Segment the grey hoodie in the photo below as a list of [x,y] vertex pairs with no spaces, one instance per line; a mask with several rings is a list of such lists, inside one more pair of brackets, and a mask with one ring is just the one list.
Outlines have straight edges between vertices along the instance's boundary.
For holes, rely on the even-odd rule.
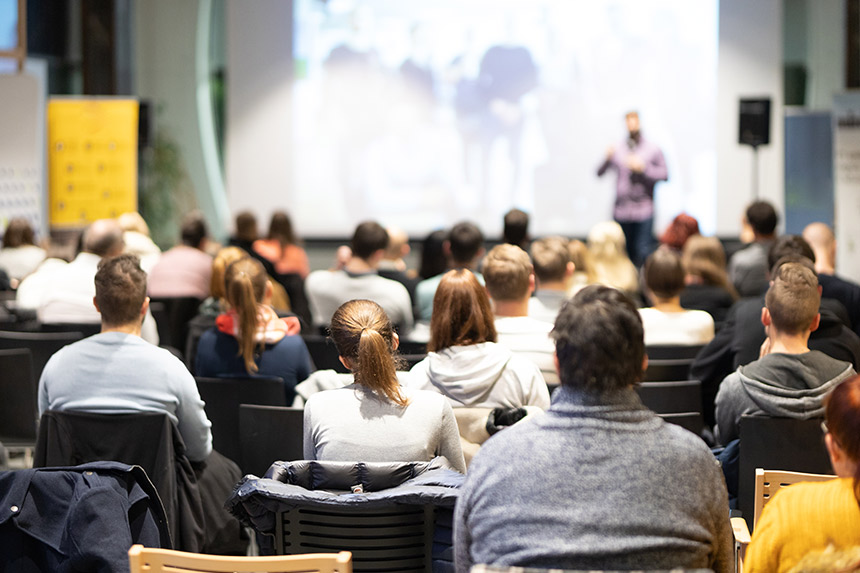
[[743,414],[762,414],[775,417],[786,417],[798,419],[806,419],[824,416],[823,398],[838,384],[855,373],[851,364],[832,358],[821,352],[813,350],[802,354],[773,353],[740,368],[722,381],[716,399],[717,438],[723,445],[739,437],[739,423]]
[[453,407],[517,407],[532,405],[546,410],[550,403],[548,389],[539,369],[531,362],[512,354],[508,349],[491,342],[465,346],[455,346],[429,353],[427,357],[412,368],[410,372],[408,386],[412,388],[436,391],[447,397]]

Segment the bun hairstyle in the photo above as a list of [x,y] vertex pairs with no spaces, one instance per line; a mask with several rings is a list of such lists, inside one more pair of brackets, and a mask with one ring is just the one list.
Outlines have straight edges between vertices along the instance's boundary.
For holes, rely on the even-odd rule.
[[394,328],[385,311],[375,302],[368,300],[353,300],[345,303],[338,308],[332,317],[329,331],[340,356],[348,360],[356,382],[365,386],[386,397],[397,405],[404,406],[408,405],[408,399],[402,395],[396,373],[397,361],[394,344]]
[[232,262],[227,268],[225,274],[225,281],[226,299],[237,313],[239,318],[238,332],[239,354],[244,360],[246,369],[250,374],[258,370],[254,358],[258,346],[262,346],[262,342],[257,342],[255,338],[258,322],[258,313],[257,306],[263,299],[266,289],[268,277],[261,263],[255,259],[248,257]]
[[836,387],[825,400],[825,417],[828,431],[844,453],[855,465],[853,480],[853,486],[855,498],[860,506],[860,375],[856,375],[847,379]]

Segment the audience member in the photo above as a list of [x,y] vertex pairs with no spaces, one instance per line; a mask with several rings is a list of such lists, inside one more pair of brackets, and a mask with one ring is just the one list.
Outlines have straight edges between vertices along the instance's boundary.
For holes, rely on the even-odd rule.
[[[479,282],[483,285],[483,278],[477,271],[478,263],[484,253],[484,236],[480,229],[474,224],[470,222],[461,222],[453,226],[443,244],[443,249],[450,261],[449,269],[468,269],[474,272]],[[427,321],[431,320],[435,291],[444,274],[439,274],[423,280],[416,286],[420,320]]]
[[46,257],[46,251],[35,244],[35,234],[30,222],[23,218],[15,217],[10,220],[3,234],[2,248],[0,248],[0,270],[4,270],[15,287],[24,277],[35,271]]
[[[140,338],[142,320],[147,315],[146,276],[134,254],[101,259],[94,280],[94,304],[100,314],[102,328],[100,333],[65,347],[52,356],[46,365],[39,382],[38,399],[40,415],[48,410],[91,412],[109,414],[143,412],[164,412],[176,425],[186,448],[185,453],[190,461],[206,462],[206,469],[198,469],[197,474],[200,487],[214,482],[201,476],[206,472],[224,472],[221,482],[240,479],[240,469],[212,450],[211,424],[207,417],[194,380],[180,360],[167,351],[145,342]],[[234,528],[238,544],[238,524],[219,508],[221,519],[208,520],[203,525],[207,539],[217,539],[222,528]],[[211,552],[221,548],[210,547]]]
[[149,295],[153,297],[195,297],[202,300],[208,297],[212,270],[212,258],[205,250],[207,242],[207,226],[200,212],[192,212],[184,217],[181,227],[181,243],[162,254],[149,276]]
[[588,246],[593,265],[595,279],[597,283],[616,288],[630,294],[638,293],[639,287],[639,281],[636,269],[627,254],[624,234],[620,225],[612,220],[594,225],[588,235]]
[[643,274],[647,292],[653,303],[652,307],[639,309],[644,329],[645,346],[664,345],[704,345],[714,338],[714,320],[708,313],[700,310],[685,310],[680,303],[680,295],[684,287],[685,275],[680,256],[668,247],[661,247],[646,259],[643,269]]
[[445,255],[444,246],[447,239],[447,232],[443,230],[436,230],[427,235],[422,243],[422,249],[418,274],[421,279],[427,279],[439,275],[444,274],[447,268],[447,259]]
[[821,288],[823,297],[835,299],[842,303],[846,308],[852,328],[856,333],[860,334],[860,285],[837,276],[835,272],[836,260],[836,240],[830,227],[823,223],[817,222],[808,225],[804,230],[802,236],[808,242],[814,253],[815,266]]
[[383,309],[376,303],[366,300],[353,300],[343,304],[332,316],[330,331],[343,364],[353,373],[355,382],[344,388],[316,393],[309,398],[304,409],[304,459],[375,462],[428,461],[437,456],[444,456],[458,471],[465,473],[466,468],[456,421],[450,403],[437,393],[401,387],[396,374],[396,355],[399,339]]
[[537,240],[532,243],[530,252],[536,280],[536,290],[533,297],[529,299],[528,316],[535,319],[553,323],[562,305],[567,298],[570,287],[575,270],[574,264],[571,260],[567,240],[556,236]]
[[621,292],[601,286],[586,287],[562,308],[553,330],[562,384],[547,415],[507,429],[487,441],[472,462],[455,510],[454,536],[456,569],[465,572],[474,564],[584,570],[703,568],[721,572],[733,571],[733,549],[726,490],[721,472],[705,444],[696,435],[662,420],[642,405],[632,387],[640,380],[645,363],[642,325],[635,307]]
[[682,261],[685,273],[685,288],[681,293],[680,304],[685,308],[706,311],[712,316],[718,328],[726,318],[729,310],[738,297],[737,292],[729,280],[726,265],[725,252],[720,241],[715,237],[707,237],[696,235],[688,239],[683,248]]
[[767,274],[769,270],[767,263],[769,249],[776,239],[775,231],[778,221],[778,216],[773,206],[767,201],[756,201],[747,208],[745,215],[745,223],[749,225],[753,233],[753,242],[745,248],[735,253],[731,258],[728,269],[731,280],[741,297],[758,296],[768,289],[768,281]]
[[538,365],[547,384],[558,384],[558,379],[554,364],[554,346],[549,336],[553,322],[542,321],[528,316],[530,298],[535,286],[535,278],[528,254],[519,247],[509,244],[501,244],[491,249],[483,263],[483,273],[495,316],[495,326],[498,344],[507,348],[516,356],[520,356]]
[[141,215],[135,211],[122,213],[117,220],[123,231],[124,253],[138,256],[141,262],[141,268],[149,274],[161,255],[161,250],[151,239],[149,227]]
[[572,297],[580,290],[586,286],[596,283],[596,277],[593,260],[586,244],[580,240],[575,239],[568,242],[568,248],[570,259],[574,266],[574,271],[568,291],[568,297]]
[[717,439],[724,445],[739,437],[740,417],[745,414],[765,414],[770,416],[806,419],[823,415],[823,398],[841,382],[855,373],[852,365],[815,350],[810,351],[808,344],[810,333],[818,327],[821,296],[815,274],[808,260],[804,262],[785,262],[776,269],[765,299],[765,305],[760,318],[768,335],[761,347],[759,359],[741,367],[721,382],[716,398]]
[[256,215],[252,211],[245,210],[239,212],[235,217],[234,228],[234,232],[228,241],[228,246],[234,246],[241,249],[250,256],[260,261],[269,276],[274,276],[276,273],[273,263],[266,258],[257,253],[254,249],[254,243],[260,239]]
[[503,229],[502,242],[518,246],[524,250],[529,248],[529,239],[528,230],[530,219],[528,213],[516,208],[508,211],[505,215],[503,221]]
[[408,271],[407,265],[404,259],[410,252],[409,238],[405,231],[396,227],[389,226],[387,230],[389,237],[389,243],[384,255],[379,264],[378,272],[381,277],[400,282],[408,290],[414,309],[417,303],[416,288],[420,280],[413,271]]
[[57,286],[53,274],[67,266],[68,262],[67,258],[69,249],[67,245],[62,245],[52,242],[46,253],[46,257],[35,270],[18,283],[16,291],[16,304],[19,309],[38,310],[45,293]]
[[[756,525],[744,562],[744,569],[751,571],[789,571],[809,553],[827,548],[832,551],[860,548],[860,377],[854,376],[837,386],[825,400],[825,442],[837,479],[829,481],[799,483],[781,490],[769,501]],[[843,571],[851,570],[834,567],[814,570]],[[857,564],[858,551],[851,563]]]
[[327,326],[333,314],[344,302],[358,298],[372,300],[380,305],[389,317],[404,333],[409,331],[414,323],[411,301],[408,291],[401,283],[379,276],[377,270],[389,240],[387,231],[376,222],[368,221],[359,224],[354,233],[351,243],[352,256],[345,264],[342,270],[320,270],[312,272],[306,280],[306,289],[315,325],[322,327]]
[[229,309],[216,319],[216,327],[209,330],[200,337],[195,360],[195,373],[199,376],[251,376],[255,375],[280,377],[284,382],[286,394],[286,403],[291,404],[295,396],[294,387],[309,375],[312,369],[310,356],[303,340],[298,334],[300,327],[298,318],[281,319],[270,305],[272,287],[263,267],[257,260],[250,257],[244,257],[233,262],[226,268],[224,288]]
[[[708,425],[714,425],[714,400],[721,381],[740,366],[748,364],[759,357],[759,350],[767,335],[761,321],[762,309],[765,305],[765,295],[739,300],[731,309],[725,322],[712,341],[697,356],[690,370],[690,378],[702,380],[704,417]],[[820,317],[819,326],[810,336],[809,347],[836,359],[852,363],[856,369],[860,364],[860,337],[847,327],[847,319],[839,318],[845,311],[841,304],[831,299],[822,298],[819,310]],[[808,257],[813,256],[810,248],[800,236],[783,236],[771,246],[767,261],[775,267],[780,260],[805,261],[811,268],[813,263]]]
[[659,242],[667,247],[679,252],[683,249],[687,241],[691,238],[700,235],[698,222],[695,218],[685,213],[677,215],[659,238]]
[[[297,274],[304,278],[311,272],[306,252],[299,244],[294,232],[291,220],[287,213],[283,211],[276,211],[271,218],[267,239],[258,239],[252,242],[252,251],[269,261],[273,266],[276,273],[281,274]],[[256,227],[256,220],[253,225]]]
[[537,366],[496,343],[497,337],[492,310],[486,291],[472,272],[466,269],[448,271],[439,283],[434,299],[434,311],[430,325],[431,333],[428,345],[428,356],[411,369],[408,384],[409,388],[434,390],[446,396],[453,407],[514,408],[530,405],[545,409],[550,405],[547,386]]
[[[123,245],[122,231],[115,219],[101,219],[90,224],[83,233],[81,240],[82,250],[73,261],[49,274],[51,283],[42,294],[38,309],[38,317],[44,323],[98,323],[102,320],[92,302],[95,292],[94,280],[100,260],[122,254]],[[142,339],[157,345],[159,340],[156,325],[148,309],[142,327]]]

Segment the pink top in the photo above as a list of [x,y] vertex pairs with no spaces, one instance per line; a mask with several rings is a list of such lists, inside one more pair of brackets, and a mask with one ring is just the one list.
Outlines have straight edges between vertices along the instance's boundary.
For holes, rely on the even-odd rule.
[[156,297],[195,297],[203,299],[209,296],[213,260],[211,256],[201,250],[183,245],[179,245],[163,253],[149,274],[148,279],[148,295]]
[[272,262],[277,273],[281,274],[298,273],[302,278],[306,278],[310,271],[308,259],[306,252],[300,247],[291,244],[281,248],[279,241],[272,239],[262,239],[254,242],[253,247],[254,251],[263,257]]

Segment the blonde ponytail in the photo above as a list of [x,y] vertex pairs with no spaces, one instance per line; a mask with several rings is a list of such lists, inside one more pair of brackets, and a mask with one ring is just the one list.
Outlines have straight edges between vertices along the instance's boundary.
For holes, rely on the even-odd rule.
[[256,337],[258,321],[258,315],[257,304],[262,300],[266,286],[267,276],[261,264],[251,257],[238,260],[228,266],[225,277],[227,300],[237,313],[239,319],[238,336],[239,355],[243,358],[247,373],[254,373],[259,370],[254,360],[257,349],[263,345],[262,341],[257,342]]

